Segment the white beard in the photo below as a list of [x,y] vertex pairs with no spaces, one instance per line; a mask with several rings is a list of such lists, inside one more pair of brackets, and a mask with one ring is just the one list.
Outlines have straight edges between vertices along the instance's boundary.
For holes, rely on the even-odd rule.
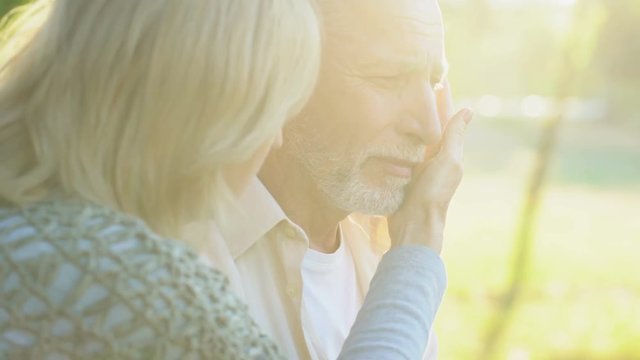
[[424,161],[425,146],[382,146],[370,147],[356,154],[349,154],[333,151],[327,143],[321,139],[303,138],[292,130],[287,136],[287,143],[284,147],[288,153],[306,169],[317,186],[327,197],[332,204],[338,208],[350,212],[356,212],[373,215],[388,215],[394,213],[400,206],[404,200],[406,186],[411,179],[391,176],[385,176],[379,179],[368,179],[363,170],[363,166],[368,159],[379,156],[396,158],[414,162],[420,162]]

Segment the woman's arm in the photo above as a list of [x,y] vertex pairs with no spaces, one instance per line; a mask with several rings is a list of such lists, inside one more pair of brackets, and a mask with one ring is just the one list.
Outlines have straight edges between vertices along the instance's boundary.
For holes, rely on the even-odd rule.
[[446,287],[446,277],[444,265],[438,254],[426,246],[414,245],[405,245],[392,248],[383,258],[379,265],[362,308],[360,311],[340,354],[340,359],[421,359],[429,337],[429,332]]

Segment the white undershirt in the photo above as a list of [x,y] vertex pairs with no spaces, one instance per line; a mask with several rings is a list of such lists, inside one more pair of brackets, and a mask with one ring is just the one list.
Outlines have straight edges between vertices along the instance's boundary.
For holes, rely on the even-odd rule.
[[310,340],[320,360],[332,360],[336,359],[348,334],[362,303],[362,299],[359,293],[354,263],[349,247],[342,240],[339,247],[332,255],[308,249],[302,263],[302,274],[303,290],[302,299],[303,306],[310,319],[313,334],[309,334]]

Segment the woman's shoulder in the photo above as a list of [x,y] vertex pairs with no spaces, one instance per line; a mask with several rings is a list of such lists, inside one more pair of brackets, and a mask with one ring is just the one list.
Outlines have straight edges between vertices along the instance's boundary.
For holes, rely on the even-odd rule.
[[[177,283],[204,270],[195,255],[183,243],[158,236],[146,226],[143,221],[104,207],[82,201],[67,200],[36,203],[19,208],[0,208],[0,256],[3,267],[20,267],[22,272],[33,272],[36,276],[42,273],[41,268],[47,268],[53,271],[62,268],[70,272],[81,273],[99,282],[106,277],[137,285],[124,287],[117,283],[112,283],[111,290],[132,291],[138,288],[148,291],[147,286],[157,288],[160,284],[153,281],[164,276],[168,277],[163,284]],[[220,272],[207,268],[201,279],[220,284],[212,288],[224,287],[226,280]],[[51,276],[43,277],[24,277],[24,280],[51,280]]]
[[[31,342],[34,347],[47,347],[47,351],[78,352],[83,356],[111,349],[116,358],[134,357],[142,351],[147,355],[164,355],[178,352],[181,356],[218,353],[243,358],[243,341],[255,342],[248,349],[271,349],[270,343],[263,338],[248,316],[246,309],[232,293],[225,278],[221,273],[200,264],[196,256],[180,243],[157,236],[139,220],[100,206],[78,202],[52,202],[31,205],[20,209],[0,208],[0,280],[3,284],[0,293],[6,313],[15,315],[0,319],[0,327],[21,329],[15,340],[19,342]],[[78,348],[76,343],[61,340],[76,337],[93,346],[89,352]],[[3,351],[3,341],[0,340],[0,355]]]
[[[4,247],[20,250],[18,260],[25,260],[31,257],[40,257],[56,253],[71,261],[81,254],[90,257],[100,256],[135,257],[142,253],[155,253],[159,258],[168,257],[190,257],[191,253],[186,246],[178,242],[164,238],[154,233],[139,219],[105,207],[86,202],[74,200],[45,201],[16,208],[0,208],[0,244]],[[41,247],[41,251],[28,251]]]

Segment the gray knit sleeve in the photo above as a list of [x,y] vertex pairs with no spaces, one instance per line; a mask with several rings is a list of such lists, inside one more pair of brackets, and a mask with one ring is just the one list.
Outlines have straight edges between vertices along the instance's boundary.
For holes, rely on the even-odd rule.
[[421,359],[428,341],[429,332],[446,287],[446,275],[444,265],[439,255],[427,247],[408,245],[395,248],[386,253],[379,265],[362,308],[342,349],[339,359]]

